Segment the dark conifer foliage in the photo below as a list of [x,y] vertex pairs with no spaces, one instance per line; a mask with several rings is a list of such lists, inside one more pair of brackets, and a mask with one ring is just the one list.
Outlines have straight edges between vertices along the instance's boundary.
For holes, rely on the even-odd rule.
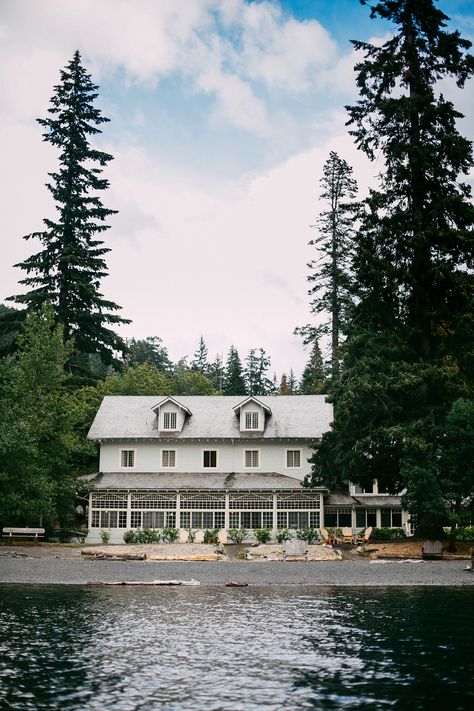
[[309,244],[315,246],[316,256],[308,265],[311,271],[308,277],[311,287],[308,292],[311,297],[311,312],[317,316],[323,315],[323,322],[318,327],[310,324],[294,330],[303,336],[306,345],[323,336],[329,335],[331,344],[330,373],[335,381],[339,376],[341,359],[340,348],[344,333],[348,310],[351,303],[352,266],[354,229],[357,210],[355,200],[357,193],[357,184],[352,175],[352,167],[332,150],[323,168],[323,175],[320,182],[322,190],[320,196],[328,208],[320,214],[314,226],[318,234]]
[[109,251],[98,236],[110,227],[105,222],[115,211],[104,207],[97,193],[106,189],[110,183],[100,175],[112,156],[90,145],[90,138],[100,133],[99,126],[108,121],[94,105],[98,89],[82,66],[80,54],[76,51],[73,58],[61,73],[61,81],[55,88],[47,118],[37,120],[45,130],[42,138],[59,150],[59,170],[49,174],[51,179],[47,186],[54,199],[57,212],[56,220],[44,219],[46,230],[27,235],[25,239],[37,238],[41,243],[43,249],[17,265],[29,275],[20,282],[30,288],[26,293],[10,298],[17,303],[26,305],[28,311],[39,311],[44,303],[51,303],[58,323],[62,324],[65,340],[73,338],[76,354],[99,354],[105,364],[115,362],[115,353],[125,351],[125,344],[108,325],[128,322],[115,313],[120,307],[104,298],[99,290],[100,280],[108,274],[103,256]]
[[191,370],[206,375],[209,366],[208,359],[208,349],[205,343],[203,336],[201,335],[198,347],[194,354],[193,359],[191,362]]
[[462,88],[474,71],[474,58],[466,53],[471,44],[446,28],[447,18],[430,0],[386,0],[372,4],[371,13],[396,25],[392,37],[380,46],[354,42],[365,58],[356,66],[360,100],[349,109],[351,131],[359,148],[371,158],[382,155],[386,162],[379,189],[371,191],[357,237],[357,252],[354,264],[357,289],[345,350],[344,373],[336,393],[335,429],[324,437],[315,457],[315,478],[335,487],[348,479],[364,483],[376,477],[390,492],[407,488],[406,501],[420,524],[439,524],[448,513],[448,485],[438,454],[448,413],[459,397],[473,398],[474,294],[473,272],[474,260],[473,234],[474,214],[469,187],[461,180],[473,165],[471,143],[460,135],[455,124],[461,115],[439,91],[439,80],[449,78]]
[[244,370],[245,385],[247,394],[252,395],[265,395],[274,394],[277,389],[276,385],[273,381],[269,379],[267,374],[271,364],[271,360],[263,348],[257,349],[250,349],[246,361],[246,367]]
[[300,392],[305,395],[326,393],[327,389],[324,365],[318,341],[314,342],[308,362],[304,368],[300,384]]
[[237,349],[232,345],[229,350],[227,360],[224,371],[223,382],[223,387],[222,391],[224,395],[246,395],[246,389],[241,360]]

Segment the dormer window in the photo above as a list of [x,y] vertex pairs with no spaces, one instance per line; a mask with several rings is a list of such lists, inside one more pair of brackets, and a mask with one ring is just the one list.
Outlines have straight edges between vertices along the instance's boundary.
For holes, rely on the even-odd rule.
[[177,412],[163,412],[163,430],[177,430]]
[[259,415],[258,411],[246,411],[245,414],[245,430],[259,430]]

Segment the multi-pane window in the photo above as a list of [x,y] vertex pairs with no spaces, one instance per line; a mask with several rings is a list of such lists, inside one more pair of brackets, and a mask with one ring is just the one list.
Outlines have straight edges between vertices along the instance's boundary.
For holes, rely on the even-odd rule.
[[[376,509],[373,508],[371,509],[356,508],[356,527],[359,528],[376,527],[377,523],[376,518]],[[390,526],[390,524],[387,525]]]
[[287,450],[286,464],[287,468],[300,468],[301,464],[301,450]]
[[389,509],[381,509],[381,526],[385,528],[398,528],[402,527],[402,509]]
[[176,465],[176,450],[162,450],[162,467],[166,468],[175,467]]
[[135,459],[135,451],[133,450],[121,450],[121,467],[134,467]]
[[355,494],[371,494],[375,493],[375,481],[372,481],[372,483],[364,486],[358,485],[360,484],[355,484],[354,487]]
[[278,511],[277,516],[277,528],[291,528],[295,529],[302,528],[319,528],[320,524],[320,511]]
[[245,430],[258,430],[259,426],[259,415],[258,411],[249,411],[245,413]]
[[217,450],[205,450],[203,453],[203,468],[217,468]]
[[324,513],[325,523],[326,527],[352,527],[352,508],[326,508]]
[[176,511],[147,511],[133,510],[131,513],[131,528],[157,528],[176,527]]
[[127,516],[126,511],[114,510],[110,511],[100,510],[94,510],[92,513],[92,517],[91,526],[94,528],[126,528],[127,522]]
[[163,412],[163,430],[177,430],[177,412]]
[[245,450],[245,468],[259,468],[259,450]]

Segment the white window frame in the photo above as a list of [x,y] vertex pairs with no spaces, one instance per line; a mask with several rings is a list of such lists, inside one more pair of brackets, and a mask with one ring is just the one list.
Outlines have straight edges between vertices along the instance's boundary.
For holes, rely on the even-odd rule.
[[[245,449],[243,453],[243,463],[244,469],[248,469],[255,470],[260,468],[261,458],[261,450],[259,449]],[[246,462],[247,458],[246,456],[248,452],[253,452],[257,453],[257,465],[255,466],[247,466]]]
[[[260,428],[260,412],[257,410],[245,410],[244,413],[244,430],[249,431],[258,431]],[[251,418],[250,419],[251,426],[247,426],[247,417]],[[252,425],[256,418],[256,426]]]
[[[136,449],[132,448],[121,448],[119,452],[119,467],[122,469],[130,469],[135,468],[136,464]],[[132,459],[133,463],[130,465],[124,465],[123,462],[123,457],[122,455],[126,452],[131,452],[133,456],[132,455]]]
[[[215,470],[218,468],[219,464],[219,458],[218,449],[216,448],[206,448],[201,450],[201,467],[204,471]],[[205,452],[215,452],[216,456],[216,465],[212,467],[213,466],[205,466],[204,461],[204,456]]]
[[[288,469],[301,469],[302,463],[302,451],[301,449],[297,449],[291,448],[293,449],[286,449],[285,454],[285,468]],[[289,455],[290,451],[292,453],[298,452],[299,454],[299,463],[296,467],[296,465],[289,465],[288,460]]]
[[[170,411],[164,411],[163,414],[163,430],[166,431],[176,431],[178,428],[178,412],[172,410]],[[174,415],[175,421],[175,426],[173,427],[167,427],[166,425],[166,421],[168,415],[171,422],[172,419]]]
[[[161,468],[170,469],[176,468],[177,466],[177,451],[174,447],[173,449],[167,448],[163,448],[161,451]],[[174,452],[174,464],[172,465],[165,465],[164,462],[164,452]]]

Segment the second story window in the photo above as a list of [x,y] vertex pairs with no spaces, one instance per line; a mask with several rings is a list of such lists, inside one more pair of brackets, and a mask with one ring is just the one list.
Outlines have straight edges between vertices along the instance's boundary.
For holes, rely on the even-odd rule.
[[177,430],[177,412],[163,412],[163,430]]
[[286,464],[287,468],[300,468],[301,464],[301,450],[287,450],[287,462]]
[[203,453],[203,468],[217,468],[217,450],[205,450]]
[[259,450],[245,450],[245,468],[259,468]]
[[259,415],[258,411],[250,411],[245,413],[245,430],[258,430],[259,426]]
[[162,467],[167,468],[176,466],[176,450],[162,450]]
[[121,467],[128,467],[126,468],[134,467],[135,454],[135,450],[121,450]]

